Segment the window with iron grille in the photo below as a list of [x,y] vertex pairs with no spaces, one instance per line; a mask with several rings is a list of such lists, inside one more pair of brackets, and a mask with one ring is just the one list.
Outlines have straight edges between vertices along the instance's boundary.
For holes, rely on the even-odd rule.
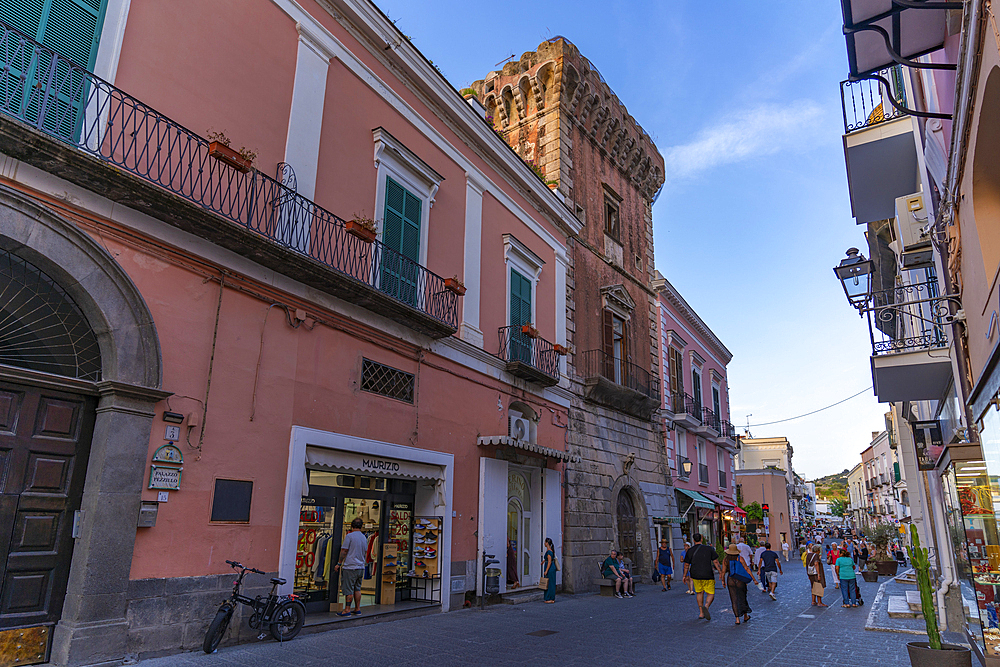
[[410,403],[414,402],[415,375],[411,374],[368,359],[363,359],[361,390]]

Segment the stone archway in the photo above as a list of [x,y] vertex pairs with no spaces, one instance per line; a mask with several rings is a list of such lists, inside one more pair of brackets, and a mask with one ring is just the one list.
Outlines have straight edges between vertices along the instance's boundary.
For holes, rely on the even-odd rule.
[[123,658],[127,646],[126,597],[149,440],[155,404],[169,394],[160,390],[161,374],[160,348],[153,320],[141,294],[112,256],[79,228],[12,189],[0,186],[0,246],[44,271],[73,299],[92,329],[100,348],[100,380],[93,381],[65,378],[7,366],[0,367],[0,378],[41,386],[89,392],[99,397],[81,506],[82,514],[79,536],[74,547],[62,616],[53,632],[50,662],[60,665],[91,664]]

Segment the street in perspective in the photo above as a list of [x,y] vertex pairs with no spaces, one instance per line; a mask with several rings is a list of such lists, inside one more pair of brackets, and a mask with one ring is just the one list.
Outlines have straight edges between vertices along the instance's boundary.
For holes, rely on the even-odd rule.
[[501,7],[440,0],[22,0],[0,3],[0,666],[49,664],[57,667],[279,665],[694,665],[1000,667],[1000,88],[1000,31],[990,0],[773,0],[763,3],[513,1]]

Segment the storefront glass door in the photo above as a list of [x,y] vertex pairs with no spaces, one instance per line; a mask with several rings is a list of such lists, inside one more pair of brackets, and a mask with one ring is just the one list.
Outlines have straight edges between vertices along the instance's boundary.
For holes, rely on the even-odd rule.
[[[381,560],[381,551],[379,540],[382,504],[377,500],[363,498],[345,497],[342,501],[342,511],[338,513],[341,518],[339,540],[341,546],[351,529],[351,524],[355,518],[361,518],[363,525],[361,531],[364,535],[367,543],[364,556],[365,565],[361,591],[361,606],[369,606],[378,603],[378,588]],[[347,605],[345,598],[338,585],[337,602]]]

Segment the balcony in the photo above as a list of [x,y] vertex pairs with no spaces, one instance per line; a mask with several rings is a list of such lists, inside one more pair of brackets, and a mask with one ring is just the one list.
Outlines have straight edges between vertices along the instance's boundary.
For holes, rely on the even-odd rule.
[[216,158],[205,139],[54,52],[0,23],[0,71],[7,72],[0,93],[0,152],[209,241],[314,288],[363,307],[431,337],[442,338],[458,331],[457,295],[446,288],[444,279],[376,240],[368,242],[346,231],[345,221],[297,193],[292,180],[281,177],[286,165],[279,165],[280,182],[245,164]]
[[690,395],[681,392],[677,392],[672,395],[672,401],[674,405],[674,423],[679,426],[692,430],[701,426],[702,413],[701,406]]
[[642,419],[650,419],[653,412],[660,406],[660,390],[659,379],[647,370],[630,362],[614,358],[601,350],[590,350],[577,355],[577,373],[583,380],[587,398],[633,415]]
[[879,72],[891,84],[891,91],[872,80],[841,83],[841,91],[845,133],[843,137],[853,215],[859,224],[895,217],[895,199],[919,191],[916,130],[915,119],[896,110],[889,101],[890,97],[902,106],[907,105],[901,67],[897,65]]
[[707,485],[709,482],[709,470],[707,464],[699,463],[698,467],[699,473],[699,483]]
[[546,387],[558,384],[560,376],[559,365],[560,355],[556,352],[552,343],[540,337],[531,337],[521,331],[520,327],[505,326],[499,328],[499,358],[506,362],[506,370],[515,376]]
[[734,447],[736,439],[736,428],[729,422],[720,418],[717,420],[718,428],[718,435],[710,438],[715,444]]
[[702,408],[700,424],[694,427],[693,431],[698,434],[713,440],[719,435],[720,431],[719,417],[710,408]]
[[872,345],[871,361],[875,393],[880,402],[914,401],[940,399],[952,378],[951,360],[948,353],[949,341],[942,317],[949,312],[950,296],[939,296],[936,282],[932,281],[903,285],[872,293],[870,301],[861,308],[862,314],[867,314]]

